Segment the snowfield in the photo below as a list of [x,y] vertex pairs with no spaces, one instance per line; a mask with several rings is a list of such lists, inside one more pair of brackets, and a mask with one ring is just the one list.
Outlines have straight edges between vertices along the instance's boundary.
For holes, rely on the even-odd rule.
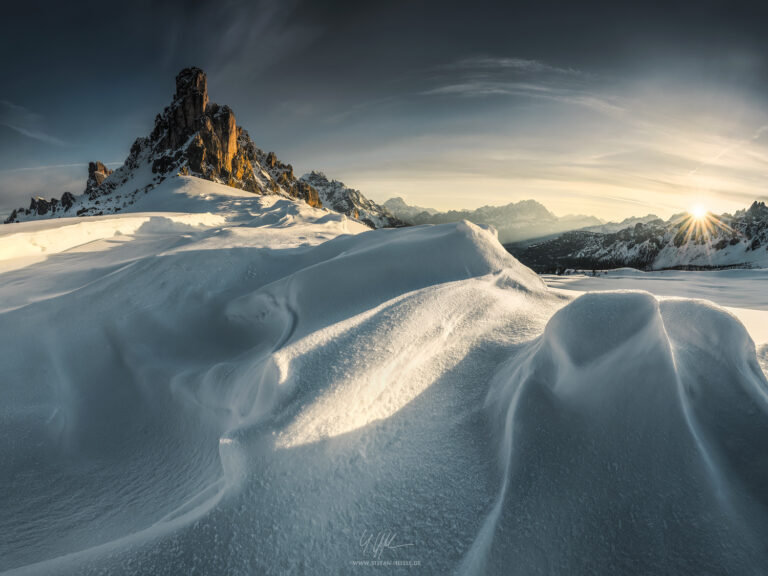
[[[655,297],[645,291],[594,292],[580,297],[568,290],[605,289],[608,280],[579,278],[554,290],[505,251],[491,231],[466,222],[376,231],[336,213],[277,196],[257,196],[189,176],[168,179],[120,215],[21,223],[0,227],[0,572],[11,574],[467,574],[720,573],[761,574],[768,559],[768,396],[752,337],[735,316],[709,301]],[[719,304],[744,304],[738,296]]]

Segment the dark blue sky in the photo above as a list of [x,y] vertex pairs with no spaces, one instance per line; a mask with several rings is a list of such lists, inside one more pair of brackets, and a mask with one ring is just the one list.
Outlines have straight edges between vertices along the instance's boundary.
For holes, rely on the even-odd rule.
[[468,207],[536,198],[558,214],[585,212],[612,219],[652,211],[664,216],[701,201],[714,210],[733,210],[766,193],[768,174],[768,13],[764,3],[706,2],[290,2],[27,2],[5,7],[0,26],[3,81],[0,85],[0,212],[28,202],[29,195],[58,196],[65,190],[81,193],[89,160],[122,163],[134,138],[149,133],[155,116],[170,100],[176,71],[192,64],[207,70],[211,99],[234,108],[238,123],[250,131],[257,145],[293,164],[298,173],[318,168],[379,200],[403,194],[410,202],[443,208]]

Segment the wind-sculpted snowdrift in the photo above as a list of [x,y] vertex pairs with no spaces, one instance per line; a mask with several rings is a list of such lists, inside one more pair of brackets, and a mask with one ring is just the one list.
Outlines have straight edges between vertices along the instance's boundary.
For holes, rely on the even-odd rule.
[[737,319],[708,302],[689,300],[658,300],[643,291],[586,294],[555,314],[542,336],[525,346],[495,377],[486,403],[493,415],[503,479],[497,500],[463,565],[467,573],[500,573],[513,562],[521,573],[724,573],[757,574],[763,571],[768,555],[766,542],[768,491],[768,409],[765,378],[756,361],[754,345]]
[[[756,363],[754,347],[738,321],[705,302],[661,301],[640,293],[588,295],[572,303],[548,292],[538,277],[507,254],[491,231],[466,223],[363,232],[363,225],[286,199],[241,196],[215,184],[181,178],[154,195],[151,218],[166,219],[145,227],[124,220],[141,214],[96,219],[87,244],[55,252],[56,237],[69,224],[16,225],[24,238],[1,237],[0,244],[22,246],[32,238],[47,249],[24,264],[17,259],[0,277],[0,394],[0,435],[0,570],[24,574],[148,573],[157,574],[418,573],[686,572],[711,568],[755,573],[767,558],[758,534],[765,533],[765,380]],[[184,206],[201,217],[179,218]]]

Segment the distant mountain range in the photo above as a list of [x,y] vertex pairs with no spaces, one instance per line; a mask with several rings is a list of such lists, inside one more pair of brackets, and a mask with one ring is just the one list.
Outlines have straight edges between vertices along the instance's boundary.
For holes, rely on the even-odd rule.
[[384,202],[382,206],[389,210],[393,214],[404,221],[412,221],[419,217],[423,214],[427,217],[438,213],[439,211],[433,208],[429,208],[407,204],[402,197],[394,197]]
[[602,224],[583,228],[584,231],[597,232],[605,234],[616,232],[627,228],[634,227],[637,223],[648,224],[655,221],[664,222],[657,216],[649,213],[647,216],[639,217],[633,217],[627,218],[619,222],[610,222]]
[[554,238],[531,244],[508,244],[507,249],[523,263],[540,273],[554,273],[570,269],[605,269],[621,267],[634,267],[642,270],[677,269],[699,269],[741,267],[768,267],[768,208],[765,203],[756,201],[747,209],[738,211],[734,214],[710,215],[698,220],[687,214],[676,215],[666,221],[659,219],[636,223],[621,230],[604,233],[587,230],[571,231]]
[[383,207],[391,212],[396,218],[410,225],[429,224],[439,224],[467,220],[480,225],[492,226],[498,231],[499,239],[502,243],[514,242],[551,235],[591,226],[601,226],[605,222],[593,216],[573,215],[557,217],[544,206],[535,200],[526,200],[501,206],[486,206],[473,210],[453,210],[445,212],[408,205],[403,199],[398,197],[383,202]]

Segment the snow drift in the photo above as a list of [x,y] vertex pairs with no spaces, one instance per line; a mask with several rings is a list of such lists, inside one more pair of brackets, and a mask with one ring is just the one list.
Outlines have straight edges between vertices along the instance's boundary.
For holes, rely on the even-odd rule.
[[728,313],[700,301],[660,301],[643,293],[593,294],[569,303],[503,250],[492,231],[467,223],[371,231],[345,217],[290,200],[251,196],[196,178],[170,178],[124,215],[88,219],[76,234],[71,220],[15,225],[0,238],[0,247],[45,246],[44,250],[10,248],[0,279],[0,438],[0,570],[21,574],[149,573],[243,574],[397,572],[437,573],[672,572],[703,570],[758,572],[767,554],[758,537],[765,528],[765,382],[748,335]]
[[502,572],[512,562],[524,573],[697,573],[712,572],[761,573],[768,551],[765,543],[768,466],[766,380],[756,361],[754,344],[736,318],[705,301],[656,299],[643,291],[586,294],[555,314],[541,337],[528,344],[497,374],[486,402],[494,416],[503,480],[497,501],[464,564],[468,573]]

